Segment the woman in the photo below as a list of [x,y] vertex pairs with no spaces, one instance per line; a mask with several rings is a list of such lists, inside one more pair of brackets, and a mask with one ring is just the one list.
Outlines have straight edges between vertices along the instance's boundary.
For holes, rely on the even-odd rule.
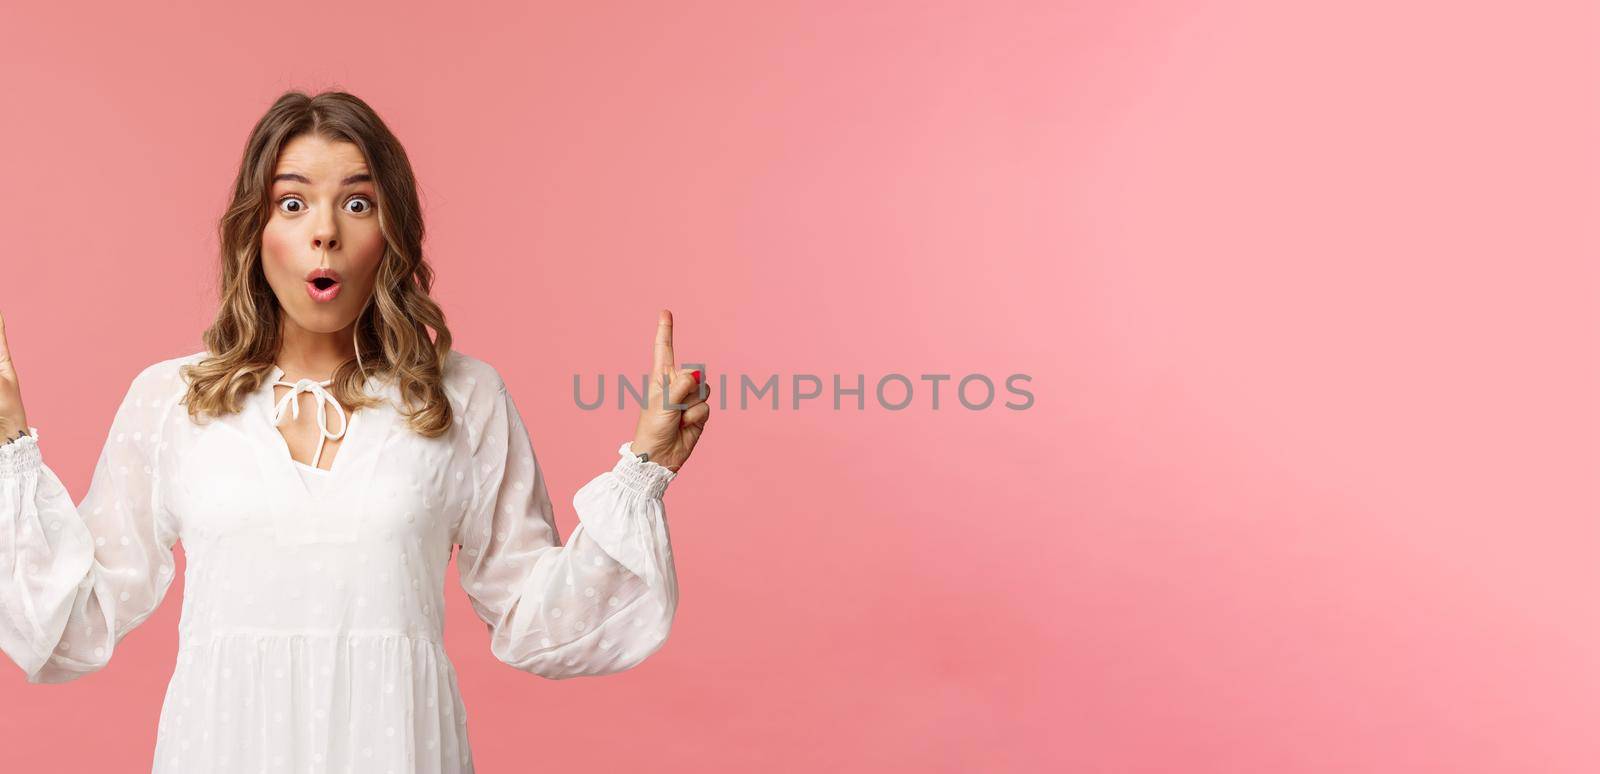
[[471,772],[474,765],[454,669],[442,648],[443,576],[455,545],[458,576],[478,616],[489,626],[494,656],[513,667],[554,679],[630,669],[662,646],[675,614],[677,587],[662,497],[702,434],[709,412],[696,373],[674,367],[671,314],[662,309],[654,346],[652,382],[631,441],[621,444],[617,461],[573,496],[580,523],[563,545],[526,428],[498,370],[453,348],[443,313],[429,296],[433,272],[422,256],[423,225],[412,170],[400,143],[364,102],[346,93],[288,93],[275,103],[252,131],[221,228],[221,304],[201,351],[151,364],[134,378],[118,408],[84,500],[76,506],[41,456],[0,320],[0,648],[36,683],[63,683],[105,667],[120,639],[157,609],[174,577],[173,544],[182,539],[187,561],[178,658],[160,716],[153,772],[220,772],[237,770]]

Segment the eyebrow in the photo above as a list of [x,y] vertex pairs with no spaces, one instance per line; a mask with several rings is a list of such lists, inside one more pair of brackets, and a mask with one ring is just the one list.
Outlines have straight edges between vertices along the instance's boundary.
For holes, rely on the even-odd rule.
[[[273,178],[273,182],[284,181],[293,181],[308,184],[312,182],[306,177],[297,173],[280,173]],[[370,174],[366,173],[359,173],[342,179],[341,184],[346,186],[360,182],[371,182],[372,178]]]

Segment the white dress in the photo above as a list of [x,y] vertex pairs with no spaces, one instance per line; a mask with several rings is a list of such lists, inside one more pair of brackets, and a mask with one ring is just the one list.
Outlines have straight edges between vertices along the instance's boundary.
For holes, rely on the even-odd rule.
[[[35,684],[67,682],[106,666],[119,640],[156,610],[173,579],[175,541],[182,540],[187,558],[176,664],[160,715],[153,772],[473,772],[465,711],[442,639],[444,577],[455,545],[458,576],[477,615],[489,626],[493,655],[512,667],[552,679],[613,673],[635,666],[663,646],[676,610],[678,592],[662,497],[675,473],[655,462],[639,463],[622,443],[615,465],[581,487],[572,500],[580,522],[563,545],[526,427],[497,370],[480,360],[452,351],[444,367],[444,385],[456,419],[446,434],[427,439],[405,427],[397,386],[374,381],[389,402],[353,413],[329,471],[295,462],[274,421],[274,372],[234,415],[191,421],[178,368],[205,358],[204,351],[150,365],[134,378],[116,414],[83,501],[77,505],[41,457],[37,431],[0,447],[0,647]],[[294,389],[335,405],[310,379]]]

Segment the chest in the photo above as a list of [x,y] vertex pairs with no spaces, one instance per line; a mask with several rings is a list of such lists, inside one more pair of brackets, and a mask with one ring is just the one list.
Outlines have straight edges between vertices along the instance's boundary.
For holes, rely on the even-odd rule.
[[[276,428],[284,439],[290,455],[293,460],[325,471],[331,469],[347,432],[341,424],[342,419],[324,420],[333,424],[329,429],[336,432],[343,430],[337,437],[328,437],[315,414],[314,407],[302,406],[303,410],[299,418],[288,416]],[[308,399],[301,403],[310,403]]]
[[[326,438],[311,406],[303,407],[299,417],[288,416],[276,424],[267,391],[260,392],[238,413],[186,426],[164,463],[162,502],[177,523],[180,537],[187,545],[212,541],[248,540],[285,548],[330,543],[357,543],[383,541],[434,542],[448,535],[450,525],[470,500],[469,463],[463,442],[454,432],[428,439],[412,431],[394,405],[384,404],[351,412],[338,439]],[[301,471],[295,466],[315,461],[320,471]],[[342,428],[336,416],[328,427],[336,433]]]

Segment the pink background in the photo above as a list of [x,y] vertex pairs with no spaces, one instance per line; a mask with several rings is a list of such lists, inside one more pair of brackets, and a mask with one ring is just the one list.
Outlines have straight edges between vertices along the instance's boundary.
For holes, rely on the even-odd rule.
[[[284,88],[345,88],[370,101],[405,142],[422,182],[437,289],[460,347],[505,373],[547,469],[564,536],[576,524],[569,500],[632,433],[632,412],[578,410],[572,375],[643,371],[659,306],[677,313],[679,358],[727,375],[1032,374],[1033,409],[966,411],[945,390],[902,411],[725,407],[667,499],[684,598],[670,643],[636,670],[608,678],[549,682],[498,664],[452,577],[449,631],[480,771],[601,771],[1592,772],[1600,768],[1600,324],[1596,209],[1600,206],[1599,20],[1592,3],[1236,2],[1203,3],[672,3],[397,7],[394,3],[250,4],[233,9],[8,3],[1,7],[0,304],[47,460],[79,498],[119,397],[139,367],[193,350],[214,306],[215,227],[249,127]],[[181,586],[100,673],[66,686],[27,686],[15,668],[0,669],[0,743],[8,770],[146,770],[173,656]]]

